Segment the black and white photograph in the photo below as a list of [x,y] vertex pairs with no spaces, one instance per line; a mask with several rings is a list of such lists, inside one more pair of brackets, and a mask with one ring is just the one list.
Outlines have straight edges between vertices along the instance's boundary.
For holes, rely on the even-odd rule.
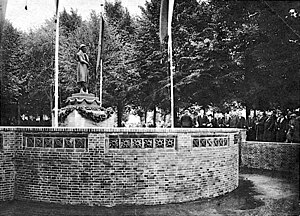
[[0,0],[0,216],[300,216],[300,171],[300,1],[234,0]]

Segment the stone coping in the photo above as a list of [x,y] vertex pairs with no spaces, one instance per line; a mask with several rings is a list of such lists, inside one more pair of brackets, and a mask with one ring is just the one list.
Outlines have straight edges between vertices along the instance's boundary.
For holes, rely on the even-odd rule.
[[121,128],[103,127],[99,128],[99,127],[80,128],[68,127],[59,127],[55,128],[51,127],[0,127],[0,131],[7,131],[7,132],[11,131],[28,132],[28,131],[33,132],[87,132],[94,133],[92,132],[103,133],[158,133],[201,133],[205,134],[226,133],[235,133],[243,131],[247,131],[245,129],[231,128]]
[[300,147],[300,143],[295,143],[279,142],[272,142],[256,141],[246,141],[248,145],[249,144],[256,144],[261,145],[259,144],[264,145],[299,145]]

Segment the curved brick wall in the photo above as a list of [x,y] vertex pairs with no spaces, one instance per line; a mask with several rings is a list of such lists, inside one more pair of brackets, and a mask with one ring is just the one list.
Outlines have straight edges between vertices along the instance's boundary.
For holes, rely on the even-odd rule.
[[17,128],[15,129],[3,129],[2,134],[15,133],[16,140],[15,161],[15,198],[39,201],[75,204],[97,205],[112,206],[122,204],[141,204],[150,205],[193,200],[200,198],[213,197],[221,195],[234,190],[238,185],[238,153],[239,131],[235,129],[130,129],[123,128],[101,129],[83,129]]
[[251,168],[272,170],[281,171],[286,171],[298,173],[299,168],[300,143],[283,143],[269,142],[249,141],[245,142],[247,143],[242,143],[241,148],[241,166]]

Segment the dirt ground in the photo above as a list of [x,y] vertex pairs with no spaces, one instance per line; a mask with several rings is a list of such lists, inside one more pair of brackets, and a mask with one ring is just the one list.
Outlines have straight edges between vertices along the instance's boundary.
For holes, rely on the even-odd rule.
[[157,216],[221,216],[229,215],[254,216],[271,216],[275,215],[282,216],[287,215],[289,216],[300,215],[299,202],[299,174],[290,174],[281,172],[277,172],[258,170],[243,169],[240,173],[240,184],[238,189],[224,196],[212,199],[199,200],[195,201],[177,204],[171,204],[155,206],[119,206],[110,208],[100,207],[77,206],[50,204],[46,203],[18,201],[8,202],[0,202],[0,216],[56,216],[65,215],[69,216],[73,215],[84,216]]

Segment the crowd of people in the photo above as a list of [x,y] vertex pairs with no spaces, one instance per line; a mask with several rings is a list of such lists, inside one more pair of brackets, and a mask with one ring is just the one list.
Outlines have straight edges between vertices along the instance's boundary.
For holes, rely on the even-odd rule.
[[214,115],[212,114],[206,115],[204,109],[200,109],[199,111],[191,114],[189,110],[185,110],[183,115],[180,117],[180,121],[179,123],[181,127],[196,127],[203,128],[207,127],[216,128],[221,127],[240,128],[247,129],[247,140],[251,141],[280,142],[300,142],[299,134],[300,132],[299,125],[300,119],[299,112],[289,112],[283,113],[281,110],[265,111],[266,112],[258,111],[256,113],[251,112],[247,119],[243,116],[241,111],[229,114],[228,113],[224,114],[220,113]]

